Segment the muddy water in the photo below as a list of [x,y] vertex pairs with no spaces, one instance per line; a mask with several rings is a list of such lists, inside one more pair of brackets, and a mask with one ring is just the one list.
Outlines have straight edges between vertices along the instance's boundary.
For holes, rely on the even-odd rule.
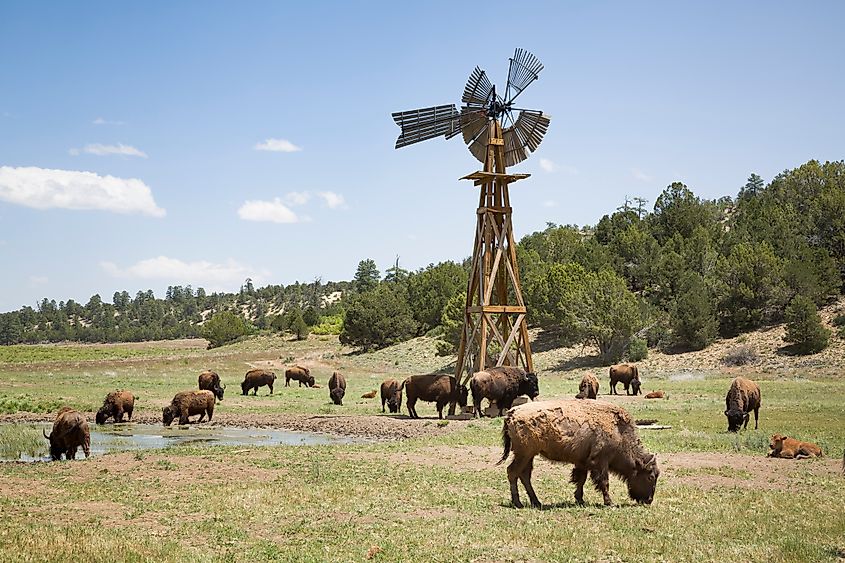
[[[266,429],[213,426],[177,426],[165,427],[158,425],[127,423],[102,425],[90,425],[91,447],[91,455],[96,456],[111,452],[130,451],[165,448],[175,446],[227,446],[316,445],[361,443],[365,440],[315,433]],[[48,443],[45,438],[42,452],[6,452],[0,453],[0,461],[49,461]],[[43,428],[49,435],[52,427],[50,423],[34,424],[40,434]],[[81,448],[77,452],[76,459],[85,459]]]

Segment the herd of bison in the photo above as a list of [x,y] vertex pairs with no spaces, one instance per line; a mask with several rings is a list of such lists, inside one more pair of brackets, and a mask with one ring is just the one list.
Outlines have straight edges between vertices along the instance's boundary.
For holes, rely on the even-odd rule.
[[[391,378],[382,382],[380,391],[382,412],[399,413],[404,395],[409,416],[417,420],[416,401],[434,402],[442,420],[444,406],[449,405],[448,415],[454,415],[457,405],[473,416],[482,416],[481,402],[486,398],[493,408],[485,412],[506,414],[502,430],[503,452],[500,464],[513,454],[507,473],[513,506],[522,508],[516,481],[521,481],[533,507],[541,506],[531,483],[533,460],[539,454],[550,460],[574,464],[570,480],[576,486],[575,501],[583,505],[583,488],[588,475],[608,506],[612,503],[609,493],[609,475],[614,474],[627,484],[629,497],[638,503],[651,504],[660,472],[655,455],[644,449],[637,434],[636,423],[625,409],[615,404],[596,400],[600,381],[592,374],[584,374],[574,399],[534,401],[540,395],[537,375],[515,367],[490,367],[473,375],[468,388],[447,374],[414,375],[401,382]],[[198,377],[198,390],[179,391],[162,411],[162,423],[168,427],[177,416],[179,425],[188,424],[191,416],[200,415],[197,422],[212,418],[216,402],[223,400],[225,387],[215,371],[204,371]],[[48,439],[51,459],[74,459],[79,446],[89,457],[90,435],[87,420],[83,414],[65,406],[59,411]],[[757,430],[761,396],[760,387],[748,378],[736,377],[732,382],[725,398],[728,431],[735,432],[746,426],[753,411]],[[122,423],[125,414],[131,422],[135,399],[131,392],[123,390],[109,393],[95,417],[96,424],[104,424],[109,418]],[[771,438],[769,456],[798,459],[823,455],[818,446],[775,433]],[[636,364],[620,364],[610,367],[610,393],[617,394],[617,384],[622,384],[626,394],[641,394],[641,382]],[[243,396],[266,385],[272,395],[276,374],[267,369],[252,369],[246,373],[241,388]],[[293,381],[311,388],[320,388],[308,367],[297,365],[285,370],[285,387]],[[335,370],[328,382],[329,397],[334,404],[342,406],[346,388],[346,378]],[[513,408],[513,404],[520,395],[532,400]],[[645,398],[664,398],[662,391],[647,394]],[[374,398],[377,392],[371,391],[362,398]],[[467,406],[470,393],[474,404]]]

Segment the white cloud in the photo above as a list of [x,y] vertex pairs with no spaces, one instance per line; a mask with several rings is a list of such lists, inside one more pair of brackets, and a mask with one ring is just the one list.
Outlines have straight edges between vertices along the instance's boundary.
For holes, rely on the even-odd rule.
[[285,201],[290,205],[304,205],[310,200],[311,196],[310,192],[305,191],[303,192],[290,192],[285,195]]
[[31,284],[34,285],[41,285],[45,284],[49,281],[47,276],[31,275],[29,278]]
[[557,206],[557,202],[552,200],[546,200],[541,204],[546,208],[550,208],[555,207]]
[[111,120],[107,120],[101,117],[98,117],[91,122],[95,125],[123,125],[126,123],[122,121]]
[[545,158],[540,158],[539,163],[540,167],[546,172],[552,173],[556,171],[558,167],[554,162],[550,160]]
[[158,217],[165,217],[166,211],[155,204],[150,188],[142,181],[134,178],[126,179],[110,176],[101,176],[92,172],[75,171],[32,167],[15,167],[1,166],[0,171],[0,200],[37,209],[57,208],[79,210],[100,210],[121,213],[138,213]]
[[650,182],[654,179],[653,176],[647,174],[638,168],[632,168],[631,171],[633,177],[638,180],[645,182]]
[[255,150],[275,152],[281,152],[288,153],[301,151],[302,149],[286,139],[269,138],[264,141],[255,145],[254,148]]
[[107,145],[96,143],[87,145],[81,149],[73,148],[69,150],[69,154],[76,156],[81,153],[85,153],[100,156],[116,155],[127,156],[132,156],[144,158],[148,158],[147,154],[134,147],[120,143],[116,145]]
[[318,191],[317,195],[324,200],[325,203],[329,208],[334,209],[342,206],[346,203],[343,195],[339,194],[329,191],[319,192]]
[[296,214],[283,203],[280,198],[275,198],[271,201],[253,200],[247,201],[239,208],[238,214],[241,219],[251,221],[262,221],[280,223],[296,223],[301,221]]
[[257,282],[270,276],[267,271],[259,271],[230,259],[223,263],[215,263],[203,260],[190,262],[164,256],[159,256],[154,258],[146,259],[124,268],[119,267],[114,262],[104,261],[99,264],[103,270],[113,277],[149,280],[165,280],[169,283],[200,285],[213,291],[225,289],[229,289],[249,277]]

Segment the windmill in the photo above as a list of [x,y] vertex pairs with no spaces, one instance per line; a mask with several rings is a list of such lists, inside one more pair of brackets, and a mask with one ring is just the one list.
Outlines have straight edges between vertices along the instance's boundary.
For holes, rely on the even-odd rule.
[[483,170],[474,172],[460,179],[473,181],[480,189],[471,271],[468,283],[464,319],[455,372],[456,379],[466,381],[476,371],[495,365],[518,366],[533,372],[533,365],[528,335],[525,304],[522,295],[512,226],[509,184],[531,175],[506,173],[506,168],[520,163],[536,150],[548,128],[550,117],[541,111],[515,107],[515,100],[537,78],[544,65],[528,51],[517,48],[510,62],[505,95],[500,96],[484,71],[478,67],[471,73],[463,93],[460,111],[454,104],[437,106],[393,113],[393,119],[401,129],[396,149],[439,136],[451,138],[460,133],[471,153],[484,165]]

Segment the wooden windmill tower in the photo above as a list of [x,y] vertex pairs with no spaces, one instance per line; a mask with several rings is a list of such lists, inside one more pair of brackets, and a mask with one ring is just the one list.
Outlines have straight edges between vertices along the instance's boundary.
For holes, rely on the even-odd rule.
[[[464,320],[455,373],[456,379],[465,381],[476,371],[492,366],[511,365],[534,371],[527,328],[526,309],[522,296],[512,224],[509,185],[530,175],[507,173],[506,168],[525,160],[539,145],[548,128],[550,117],[541,111],[515,108],[514,101],[528,85],[537,79],[543,65],[529,52],[517,48],[510,64],[504,97],[499,96],[483,70],[476,66],[465,87],[460,112],[453,104],[394,113],[393,118],[402,131],[396,143],[397,148],[439,136],[450,138],[461,133],[470,151],[484,165],[484,169],[462,177],[480,187],[471,271],[468,284]],[[519,112],[515,120],[513,112]]]

